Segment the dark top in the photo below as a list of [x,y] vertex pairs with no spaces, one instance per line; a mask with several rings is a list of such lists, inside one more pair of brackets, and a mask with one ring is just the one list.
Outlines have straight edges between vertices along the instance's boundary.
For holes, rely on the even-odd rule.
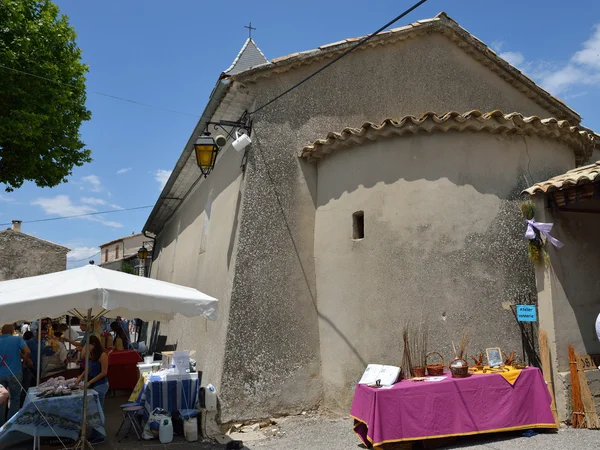
[[[89,360],[89,366],[88,379],[90,380],[94,378],[100,374],[102,370],[100,360],[96,361]],[[94,389],[94,386],[99,385],[106,383],[108,383],[108,381],[107,377],[103,377],[103,378],[97,381],[92,385],[89,386]]]

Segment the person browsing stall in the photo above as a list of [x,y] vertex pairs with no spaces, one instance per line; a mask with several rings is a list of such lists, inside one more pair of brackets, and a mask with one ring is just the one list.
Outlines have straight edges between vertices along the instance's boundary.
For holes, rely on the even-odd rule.
[[74,337],[72,331],[65,333],[64,331],[60,339],[69,343],[74,346],[80,351],[85,345],[88,335],[88,331],[86,323],[82,321],[80,324],[80,329],[84,334],[83,338],[82,338],[81,342],[74,340],[78,337]]
[[124,350],[128,350],[129,348],[129,340],[127,335],[120,325],[116,322],[112,322],[110,326],[111,326],[111,330],[115,333],[115,348],[116,346],[116,339],[119,338],[122,340]]
[[0,408],[0,425],[2,425],[15,414],[16,414],[20,406],[20,388],[22,381],[22,359],[29,364],[30,356],[30,351],[22,338],[18,336],[13,336],[14,330],[14,325],[7,324],[2,327],[0,339],[0,385],[5,386],[9,393],[11,399],[7,418],[5,415],[4,408]]
[[[89,363],[88,384],[89,388],[93,389],[98,393],[101,406],[103,407],[106,394],[108,392],[109,386],[107,375],[108,373],[108,356],[105,352],[103,347],[98,337],[94,335],[90,335],[89,341],[84,350],[85,352],[89,347]],[[77,379],[77,385],[84,379],[84,372]]]

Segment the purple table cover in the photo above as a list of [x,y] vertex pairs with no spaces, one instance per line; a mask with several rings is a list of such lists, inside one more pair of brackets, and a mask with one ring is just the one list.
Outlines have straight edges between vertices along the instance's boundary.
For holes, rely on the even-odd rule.
[[499,374],[474,375],[463,379],[452,379],[449,373],[447,379],[439,382],[421,382],[401,381],[389,389],[373,388],[357,384],[350,414],[355,420],[354,430],[367,447],[380,445],[390,442],[406,441],[534,428],[556,428],[550,405],[551,399],[547,386],[539,369],[529,368],[523,370],[513,386]]

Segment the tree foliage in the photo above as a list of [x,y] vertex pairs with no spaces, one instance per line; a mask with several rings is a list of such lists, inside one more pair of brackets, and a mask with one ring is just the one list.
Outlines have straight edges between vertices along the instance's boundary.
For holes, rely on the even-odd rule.
[[[81,62],[81,51],[75,42],[76,34],[65,15],[60,15],[58,7],[50,0],[0,0],[0,67],[0,92],[0,183],[5,183],[7,192],[19,187],[27,180],[34,181],[39,187],[52,187],[66,181],[74,166],[79,166],[91,161],[91,151],[84,148],[79,132],[82,122],[91,119],[91,113],[86,107],[85,74],[89,68]],[[36,76],[26,75],[17,71],[27,72]]]
[[135,268],[129,263],[124,261],[120,270],[122,272],[130,274],[136,274]]

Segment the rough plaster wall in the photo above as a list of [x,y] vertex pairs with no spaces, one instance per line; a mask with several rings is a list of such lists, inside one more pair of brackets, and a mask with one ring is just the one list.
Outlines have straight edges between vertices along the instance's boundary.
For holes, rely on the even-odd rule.
[[[156,256],[151,269],[151,277],[197,288],[219,300],[217,322],[201,318],[189,318],[178,316],[168,324],[161,323],[161,334],[167,335],[169,344],[177,344],[179,350],[197,350],[194,357],[203,373],[203,386],[211,382],[220,391],[229,309],[229,303],[235,258],[235,243],[237,232],[237,219],[242,194],[240,190],[243,176],[239,170],[241,155],[231,149],[226,149],[220,156],[214,172],[196,186],[156,239]],[[207,200],[212,197],[209,226],[207,229]],[[205,240],[203,249],[201,245],[203,233]]]
[[[314,227],[314,211],[316,207],[316,166],[297,159],[301,148],[332,131],[409,114],[420,115],[427,111],[439,112],[500,109],[548,117],[549,113],[480,64],[474,61],[442,36],[434,35],[350,55],[309,82],[253,116],[253,138],[247,175],[239,249],[228,340],[223,396],[224,404],[236,412],[224,418],[233,419],[296,411],[318,404],[322,392],[318,372],[323,355],[330,356],[331,339],[344,339],[338,331],[334,336],[320,336],[316,325],[334,327],[331,320],[338,312],[315,310]],[[319,67],[315,64],[250,84],[258,106],[269,100]],[[354,380],[358,366],[353,362],[351,368],[336,378],[336,385],[346,393],[349,380]],[[462,272],[453,267],[437,274],[460,279]],[[482,234],[475,245],[483,246],[494,234],[490,231]],[[516,190],[516,174],[498,174],[510,179],[506,185]],[[565,166],[573,167],[574,159],[570,152],[570,164],[559,164],[559,171]],[[354,166],[351,176],[358,177],[363,169]],[[326,304],[328,298],[319,292],[319,304]],[[347,403],[347,397],[328,406]],[[494,226],[499,230],[509,226],[499,223]],[[292,241],[287,230],[284,215],[291,230]],[[356,333],[356,329],[347,329],[345,335]],[[499,202],[500,212],[509,206]],[[319,338],[322,355],[319,359]]]
[[568,212],[561,211],[554,213],[550,209],[547,216],[554,225],[552,234],[565,244],[560,250],[548,249],[552,264],[552,275],[550,279],[552,295],[558,368],[560,372],[569,370],[568,353],[568,345],[573,344],[577,353],[600,354],[600,345],[595,330],[595,321],[600,311],[600,255],[597,251],[600,247],[600,215],[596,214]]
[[54,247],[22,233],[10,231],[0,232],[0,281],[40,275],[65,270],[67,249]]
[[[287,146],[293,146],[295,137],[300,139],[297,150],[332,131],[338,131],[349,126],[354,127],[362,125],[365,121],[380,122],[387,117],[398,118],[409,114],[419,116],[428,111],[433,111],[441,114],[451,111],[466,112],[472,110],[487,112],[498,109],[507,113],[515,111],[528,115],[549,117],[550,113],[481,64],[474,60],[446,38],[440,35],[431,35],[367,50],[354,52],[255,116],[255,126],[259,117],[272,117],[275,124],[282,125],[288,122],[291,129],[295,131],[294,136],[288,136]],[[268,79],[259,79],[256,89],[268,92],[264,99],[271,99],[273,94],[279,94],[319,68],[325,63],[317,63],[280,74],[274,74]],[[286,132],[286,128],[270,129],[274,132]]]
[[[527,256],[518,194],[526,185],[528,159],[523,138],[493,135],[486,133],[450,133],[384,140],[337,152],[319,162],[315,252],[319,312],[329,320],[320,320],[322,370],[326,405],[339,412],[348,411],[355,386],[367,363],[400,365],[402,360],[402,325],[423,322],[429,328],[429,351],[440,351],[448,362],[452,357],[452,341],[458,344],[464,331],[471,336],[470,352],[496,346],[521,352],[520,334],[512,313],[503,303],[516,301],[524,294],[535,295],[534,273]],[[554,170],[573,164],[573,151],[558,143],[527,136],[531,175],[538,181]],[[352,240],[352,213],[364,210],[365,239]]]
[[261,128],[254,128],[252,150],[247,171],[234,286],[231,303],[230,324],[228,332],[222,394],[222,418],[223,422],[297,412],[316,406],[321,396],[319,345],[314,284],[314,267],[312,258],[314,206],[296,160],[289,151],[281,158],[289,130],[281,130],[281,136],[269,135],[268,143],[262,137]]

